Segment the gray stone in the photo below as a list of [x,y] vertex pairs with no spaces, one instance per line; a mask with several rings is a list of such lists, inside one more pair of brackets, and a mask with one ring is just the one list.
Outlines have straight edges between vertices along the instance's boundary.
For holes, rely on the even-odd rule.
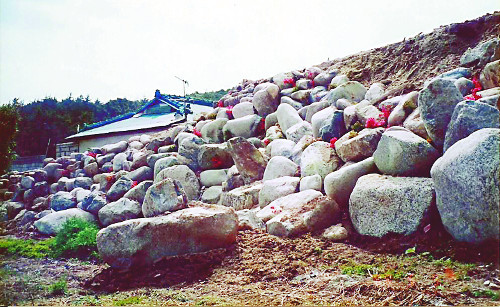
[[142,182],[146,180],[152,180],[153,178],[154,171],[148,166],[141,166],[127,175],[131,180],[139,182]]
[[147,157],[147,163],[150,168],[155,169],[155,165],[158,160],[162,158],[166,158],[167,157],[172,156],[172,153],[160,153],[156,154],[153,154]]
[[219,186],[223,184],[221,183],[227,180],[227,170],[223,169],[218,169],[216,170],[207,170],[200,173],[200,182],[201,186],[209,187],[214,186]]
[[[317,113],[329,107],[330,106],[327,100],[320,100],[322,101],[315,102],[309,105],[304,107],[305,108],[307,108],[306,115],[304,120],[312,124],[312,117]],[[330,108],[334,110],[336,108]]]
[[153,173],[154,179],[162,170],[172,166],[177,165],[183,164],[180,158],[184,158],[182,157],[171,155],[166,156],[166,157],[158,159],[155,164],[154,169],[154,175]]
[[33,177],[37,183],[39,182],[43,182],[48,180],[48,176],[46,171],[41,169],[39,169],[34,171]]
[[345,134],[346,132],[345,124],[343,115],[343,111],[336,110],[324,120],[322,126],[320,127],[318,135],[323,141],[328,142],[333,138],[339,138]]
[[265,117],[271,113],[275,112],[280,102],[279,97],[280,89],[277,85],[270,83],[263,83],[265,84],[260,84],[255,88],[252,102],[257,112],[260,116]]
[[341,212],[334,200],[323,196],[321,196],[298,207],[294,207],[290,206],[284,207],[282,212],[266,222],[266,226],[268,233],[282,237],[290,237],[300,235],[306,232],[313,232],[329,226],[339,220]]
[[430,173],[430,169],[435,160],[440,156],[438,151],[424,139],[418,136],[412,132],[402,127],[395,126],[388,129],[383,133],[376,150],[373,155],[376,166],[382,173],[395,176],[415,176],[428,177]]
[[237,211],[236,212],[236,213],[238,217],[238,229],[241,230],[264,230],[265,226],[263,222],[256,215],[256,211],[254,210],[245,209]]
[[[144,166],[148,166],[147,160],[150,155],[154,154],[154,151],[148,150],[146,151],[140,151],[133,155],[133,157],[131,169],[133,169],[134,170]],[[161,147],[157,150],[161,150],[159,149],[164,147]]]
[[302,119],[294,108],[287,104],[280,104],[276,112],[277,117],[281,130],[286,133],[287,129],[288,129],[294,125],[302,122],[303,120]]
[[97,245],[101,258],[112,267],[120,269],[128,269],[135,266],[151,266],[157,261],[165,257],[204,252],[214,249],[226,247],[235,242],[238,229],[238,219],[233,209],[215,205],[207,205],[202,207],[194,207],[178,211],[166,216],[129,220],[111,225],[101,230],[97,235]]
[[367,100],[364,100],[359,103],[355,105],[356,117],[356,118],[361,124],[365,125],[368,119],[372,118],[376,120],[383,118],[383,113],[380,111]]
[[125,176],[123,176],[115,182],[109,189],[106,196],[111,201],[115,201],[124,196],[126,192],[130,190],[132,188],[133,182],[131,179]]
[[304,207],[307,203],[324,195],[321,192],[313,190],[307,190],[287,195],[276,199],[266,206],[259,211],[257,215],[263,222],[267,222],[276,216],[284,211],[288,210],[292,210],[296,208],[300,208]]
[[85,175],[89,177],[92,177],[98,174],[99,170],[98,166],[96,162],[91,162],[93,163],[90,163],[83,168]]
[[204,191],[201,197],[201,201],[204,203],[212,204],[216,204],[220,202],[219,201],[223,192],[223,190],[222,186],[211,186]]
[[[196,170],[199,168],[198,161],[198,155],[200,148],[205,142],[200,138],[194,135],[179,140],[179,145],[178,154],[183,157],[187,160],[187,164],[191,169]],[[156,170],[156,164],[155,167],[155,178],[157,173]]]
[[233,137],[238,137],[249,138],[258,135],[259,131],[259,126],[262,119],[259,115],[249,115],[236,119],[230,120],[224,125],[223,130],[224,139],[227,140]]
[[176,165],[164,169],[154,178],[154,184],[160,182],[167,178],[169,178],[181,184],[181,186],[186,195],[188,200],[197,200],[199,196],[200,184],[196,175],[188,166],[184,165]]
[[127,141],[121,141],[113,144],[109,144],[102,147],[101,146],[101,151],[103,154],[114,153],[119,153],[123,152],[127,149],[128,145]]
[[345,75],[338,75],[334,77],[330,82],[329,88],[333,89],[343,84],[348,82],[349,80],[347,76]]
[[411,112],[417,108],[418,104],[418,91],[413,91],[404,96],[399,102],[392,110],[388,118],[388,127],[393,126],[402,125],[407,117]]
[[287,138],[288,139],[296,143],[303,137],[307,135],[313,136],[313,132],[311,124],[305,121],[296,124],[287,129],[285,133]]
[[232,190],[228,192],[223,193],[221,196],[220,204],[226,206],[234,208],[235,210],[250,209],[258,206],[259,193],[263,186],[261,182],[257,182],[250,185],[246,185]]
[[334,149],[330,147],[330,143],[319,141],[313,143],[306,148],[303,152],[301,157],[300,168],[302,177],[307,176],[318,174],[324,179],[326,175],[335,170],[340,166],[341,162]]
[[403,123],[403,127],[409,130],[423,138],[427,140],[429,137],[423,121],[421,117],[420,110],[419,108],[416,108],[405,120]]
[[334,105],[338,99],[344,98],[350,101],[359,102],[364,99],[365,95],[367,91],[365,87],[360,83],[356,81],[348,81],[345,83],[343,83],[334,88],[335,89],[330,90],[327,96],[326,95],[327,99],[331,105]]
[[334,107],[327,107],[315,113],[311,118],[311,123],[313,130],[313,135],[315,138],[319,137],[319,133],[320,129],[324,124],[324,123],[329,117],[333,115],[335,111],[336,111]]
[[240,102],[240,103],[234,106],[232,110],[233,117],[236,118],[240,118],[249,115],[253,115],[254,113],[254,107],[252,102]]
[[61,177],[59,176],[58,175],[57,170],[62,168],[62,164],[56,163],[48,163],[48,164],[44,166],[44,171],[47,172],[48,181],[49,180],[53,182],[56,181]]
[[97,156],[96,161],[99,167],[102,167],[105,163],[110,162],[112,162],[116,154],[114,153],[108,153],[110,154],[102,155]]
[[370,173],[376,172],[376,168],[373,157],[370,157],[362,161],[349,165],[347,165],[327,175],[324,180],[324,188],[326,195],[332,198],[343,208],[347,208],[349,202],[349,198],[355,186],[357,181],[360,177]]
[[269,143],[269,144],[266,148],[266,153],[272,157],[279,156],[287,157],[287,158],[291,156],[293,148],[294,148],[295,144],[293,141],[284,139],[276,139]]
[[8,201],[10,202],[5,202],[1,203],[5,209],[4,210],[4,216],[5,214],[8,220],[13,219],[25,208],[24,204],[22,202]]
[[336,152],[341,159],[345,162],[350,161],[360,161],[369,157],[375,152],[378,143],[384,131],[384,128],[374,128],[376,129],[365,128],[358,133],[351,137],[351,133],[347,133],[335,142],[335,148]]
[[320,86],[328,86],[333,78],[338,75],[338,71],[333,70],[328,72],[323,72],[317,75],[314,79],[314,84]]
[[456,106],[447,129],[443,150],[445,151],[459,140],[465,138],[474,132],[484,128],[500,128],[500,123],[499,118],[500,114],[497,108],[478,101],[462,101]]
[[120,171],[120,170],[124,169],[124,164],[127,160],[127,156],[125,153],[121,152],[122,153],[119,153],[114,157],[112,162],[113,166],[113,171],[116,172]]
[[69,192],[59,191],[53,195],[52,199],[50,203],[50,208],[55,211],[59,211],[68,209],[76,207],[76,199]]
[[149,188],[153,183],[153,181],[151,180],[147,180],[136,184],[138,185],[134,187],[128,191],[127,192],[123,197],[131,200],[136,201],[141,204],[143,203],[146,193]]
[[317,141],[314,137],[307,135],[306,135],[298,142],[297,143],[292,150],[291,154],[290,159],[297,164],[300,165],[303,151],[311,144]]
[[81,203],[81,209],[91,213],[95,215],[97,215],[100,209],[107,205],[105,194],[97,191],[91,193],[84,198]]
[[47,182],[36,182],[33,188],[33,192],[35,193],[35,197],[41,197],[45,196],[49,194],[49,186]]
[[320,191],[322,190],[323,182],[323,180],[320,175],[316,174],[317,175],[306,176],[300,179],[300,186],[299,190],[302,191],[308,190],[310,189]]
[[145,217],[150,217],[162,214],[168,211],[176,211],[185,208],[187,203],[187,197],[179,182],[169,178],[166,179],[154,184],[147,190],[142,206],[142,212]]
[[78,177],[74,179],[74,187],[77,188],[90,189],[91,185],[93,184],[93,180],[91,178],[87,177]]
[[218,118],[211,122],[210,122],[203,126],[201,130],[202,139],[209,143],[221,143],[224,141],[223,130],[224,125],[227,123],[228,119],[226,118]]
[[288,176],[283,176],[274,179],[268,180],[264,182],[258,196],[258,201],[260,208],[263,208],[276,199],[296,192],[300,179],[301,178]]
[[429,224],[432,216],[432,207],[435,202],[435,194],[432,179],[428,178],[410,177],[396,177],[374,174],[369,174],[359,178],[349,200],[349,212],[351,220],[357,232],[363,235],[381,237],[389,233],[394,233],[408,235],[416,232],[419,228]]
[[96,219],[94,215],[90,213],[77,208],[72,208],[70,209],[64,210],[51,213],[44,216],[35,222],[34,225],[35,227],[40,233],[48,235],[55,235],[62,230],[62,226],[69,220],[75,218],[81,219],[92,223],[96,223]]
[[269,180],[285,176],[295,176],[299,174],[299,166],[288,158],[281,156],[273,156],[269,161],[266,167],[263,177],[263,181]]
[[238,137],[228,140],[228,148],[237,169],[242,176],[246,183],[250,183],[254,181],[262,179],[263,177],[267,162],[260,151],[256,149],[253,145],[243,138]]
[[29,176],[23,176],[21,180],[21,187],[25,189],[31,189],[33,188],[35,183],[35,179],[33,177]]
[[110,203],[101,208],[98,212],[99,221],[100,221],[102,225],[106,227],[112,224],[118,223],[126,220],[135,219],[141,216],[142,213],[141,208],[141,204],[136,201],[130,200],[126,198],[122,198],[117,201]]
[[500,58],[500,40],[495,37],[485,42],[480,43],[476,47],[472,48],[468,48],[464,53],[460,59],[460,65],[467,67],[478,66],[482,66],[489,62],[496,60]]
[[431,170],[431,175],[436,188],[437,205],[443,224],[447,230],[456,240],[474,243],[478,243],[490,239],[499,239],[499,221],[500,185],[499,181],[500,173],[500,129],[485,128],[475,132],[448,148],[444,155],[436,161]]
[[462,77],[461,77],[454,82],[455,85],[463,96],[464,96],[471,92],[471,91],[474,87],[474,83],[470,80],[466,78]]
[[296,91],[291,94],[291,98],[303,104],[307,104],[313,102],[311,101],[310,100],[310,96],[311,90],[299,90],[297,91]]
[[221,144],[207,144],[201,145],[199,150],[198,157],[198,164],[201,170],[214,169],[225,169],[231,167],[234,163],[232,158],[225,143]]
[[484,90],[485,89],[490,89],[495,88],[500,86],[500,60],[496,60],[496,61],[488,63],[484,68],[481,73],[480,76],[480,82]]
[[327,240],[332,241],[342,241],[348,238],[348,233],[346,229],[341,225],[343,224],[338,224],[327,228],[322,234],[322,237]]
[[450,120],[455,106],[464,99],[454,84],[454,82],[446,79],[434,79],[424,89],[420,91],[418,101],[422,119],[429,137],[431,138],[438,149],[442,150],[447,126]]
[[373,83],[365,94],[364,100],[365,99],[371,102],[371,101],[375,101],[380,98],[384,95],[385,88],[384,84],[383,84],[379,82],[375,82],[377,83]]
[[[302,108],[303,107],[301,103],[292,99],[292,98],[286,96],[282,96],[280,100],[280,103],[283,104],[288,104],[294,108],[294,109],[298,110]],[[266,118],[267,120],[267,117]]]

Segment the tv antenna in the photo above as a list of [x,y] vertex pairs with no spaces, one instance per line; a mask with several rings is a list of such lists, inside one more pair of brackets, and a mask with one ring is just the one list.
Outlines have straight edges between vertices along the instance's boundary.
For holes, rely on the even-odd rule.
[[186,95],[185,88],[186,84],[188,87],[189,85],[188,81],[183,79],[176,76],[173,76],[176,78],[182,81],[183,82],[183,86],[184,98]]

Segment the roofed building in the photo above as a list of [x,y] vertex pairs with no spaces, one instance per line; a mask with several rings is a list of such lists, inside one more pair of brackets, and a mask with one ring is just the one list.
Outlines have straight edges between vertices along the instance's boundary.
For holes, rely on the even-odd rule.
[[77,133],[66,138],[67,142],[74,143],[74,147],[80,152],[86,151],[90,148],[97,147],[127,139],[133,136],[144,134],[150,134],[165,130],[169,126],[175,123],[190,120],[201,113],[211,111],[213,106],[213,101],[197,100],[179,96],[161,94],[159,90],[156,90],[155,97],[148,103],[138,111],[126,114],[101,122],[86,126]]

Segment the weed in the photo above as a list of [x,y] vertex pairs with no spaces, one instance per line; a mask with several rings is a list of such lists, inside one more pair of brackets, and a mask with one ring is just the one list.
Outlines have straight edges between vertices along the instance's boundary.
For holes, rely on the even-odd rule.
[[342,274],[351,275],[359,275],[366,276],[370,274],[374,274],[378,273],[379,269],[378,267],[372,265],[366,264],[354,264],[350,265],[347,265],[341,266]]
[[234,305],[228,302],[218,297],[212,296],[204,296],[197,300],[195,304],[197,306],[215,306],[213,305],[222,306],[230,306]]
[[143,300],[143,298],[141,297],[136,296],[132,296],[127,298],[115,301],[113,301],[113,305],[118,306],[136,305],[141,303]]
[[324,252],[323,251],[320,247],[315,247],[317,248],[314,248],[313,252],[317,255],[319,256],[320,255]]
[[416,247],[411,247],[413,248],[410,248],[405,251],[405,255],[409,255],[417,253],[416,252]]
[[42,258],[46,257],[50,254],[52,243],[53,245],[54,239],[52,238],[47,240],[41,241],[35,241],[30,239],[26,240],[20,239],[0,239],[0,253],[9,255],[13,255],[26,257],[31,258]]
[[500,296],[500,293],[496,291],[493,291],[489,289],[485,290],[480,290],[472,291],[471,294],[475,297],[488,297],[495,301],[499,300]]
[[94,224],[81,219],[71,219],[66,222],[56,236],[52,248],[54,256],[59,257],[61,256],[66,257],[75,257],[80,259],[95,258],[97,254],[96,237],[99,228]]
[[385,272],[381,274],[377,274],[373,275],[373,279],[376,280],[381,280],[385,279],[390,280],[397,280],[397,281],[401,280],[407,276],[407,272],[397,271],[393,269],[390,269]]
[[101,304],[101,302],[98,297],[99,296],[88,295],[90,296],[86,296],[80,299],[77,304],[79,305],[90,306],[96,306]]
[[65,278],[61,278],[59,281],[55,282],[49,286],[48,290],[51,295],[61,295],[66,293],[67,291],[67,282]]

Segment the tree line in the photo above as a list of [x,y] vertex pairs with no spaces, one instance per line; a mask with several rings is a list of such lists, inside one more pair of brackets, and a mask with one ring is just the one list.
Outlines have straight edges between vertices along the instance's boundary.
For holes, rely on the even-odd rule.
[[[70,96],[62,100],[48,97],[25,104],[16,98],[9,103],[0,106],[0,174],[6,170],[15,155],[21,156],[44,155],[55,157],[55,144],[64,142],[67,136],[77,133],[85,125],[102,121],[131,112],[135,112],[148,103],[149,99],[135,100],[129,100],[125,98],[119,98],[111,100],[106,103],[102,103],[98,100],[93,101],[87,96],[74,97]],[[196,92],[188,96],[192,98],[216,101],[228,92],[221,90],[212,92],[200,93]]]

